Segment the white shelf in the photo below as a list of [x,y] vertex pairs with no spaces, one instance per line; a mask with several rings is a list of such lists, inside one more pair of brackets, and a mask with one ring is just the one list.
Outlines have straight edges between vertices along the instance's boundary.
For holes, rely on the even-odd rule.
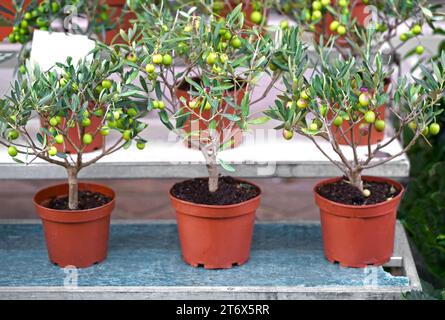
[[[245,135],[243,144],[235,149],[222,151],[219,158],[233,165],[237,169],[232,175],[242,177],[326,177],[337,176],[342,173],[323,156],[311,141],[303,137],[296,137],[289,142],[281,138],[281,134],[269,126],[265,128],[254,128],[251,133]],[[206,169],[204,159],[200,151],[189,149],[174,137],[160,124],[158,119],[148,119],[149,127],[143,135],[148,141],[147,147],[142,151],[133,146],[127,150],[122,150],[102,159],[97,163],[81,171],[80,176],[91,179],[124,178],[186,178],[206,176]],[[8,155],[4,147],[0,153],[0,179],[63,179],[67,176],[64,168],[37,159],[31,165],[22,165],[15,162]],[[383,176],[395,178],[409,177],[409,160],[403,155],[379,167],[369,170],[366,174]],[[395,154],[401,151],[401,146],[399,142],[395,141],[383,150],[387,154]],[[322,146],[331,157],[336,159],[336,155],[326,142],[321,142]],[[367,147],[358,147],[359,157],[367,157]],[[39,125],[36,118],[31,123],[30,131],[35,131]],[[85,161],[97,155],[99,151],[84,155]],[[352,159],[352,153],[349,147],[344,147],[347,155]],[[117,137],[110,134],[107,143],[112,143]],[[221,169],[221,173],[229,174]]]

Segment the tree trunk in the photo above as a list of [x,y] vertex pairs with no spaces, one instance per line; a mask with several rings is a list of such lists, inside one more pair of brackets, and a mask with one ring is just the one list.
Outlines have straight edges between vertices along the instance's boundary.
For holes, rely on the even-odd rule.
[[219,174],[218,173],[218,167],[216,161],[215,162],[209,163],[208,162],[207,166],[209,177],[209,191],[212,193],[217,191],[218,187]]
[[354,186],[360,190],[362,193],[363,191],[363,187],[362,174],[361,170],[354,170],[356,171],[351,171],[348,175],[349,182]]
[[73,168],[69,168],[71,169],[68,169],[68,175],[69,195],[69,200],[68,205],[70,210],[77,210],[78,208],[78,180],[77,176],[78,174],[78,170]]

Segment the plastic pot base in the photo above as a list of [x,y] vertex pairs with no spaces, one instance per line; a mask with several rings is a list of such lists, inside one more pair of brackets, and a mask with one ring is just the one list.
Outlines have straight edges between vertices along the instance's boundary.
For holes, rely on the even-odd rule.
[[34,203],[36,210],[42,221],[48,253],[48,257],[51,262],[61,267],[72,266],[79,268],[85,268],[103,261],[107,258],[110,221],[110,217],[115,205],[115,196],[114,191],[105,186],[91,183],[79,183],[79,190],[88,190],[94,192],[99,192],[113,199],[112,201],[100,207],[88,210],[56,210],[45,207],[49,200],[58,197],[63,196],[68,194],[68,184],[61,184],[45,188],[36,193],[34,199]]
[[392,180],[378,177],[362,176],[363,180],[370,181],[386,182],[396,187],[401,192],[390,200],[378,204],[359,206],[347,205],[331,201],[319,195],[317,191],[320,186],[341,180],[343,178],[336,178],[324,180],[318,183],[313,190],[316,203],[320,210],[320,214],[322,233],[324,253],[327,260],[333,263],[338,263],[342,266],[349,267],[363,268],[369,265],[379,266],[389,261],[393,253],[397,208],[404,191],[402,185]]
[[241,265],[246,263],[250,256],[250,250],[253,233],[256,211],[260,204],[261,192],[257,197],[241,203],[223,206],[197,204],[190,202],[181,200],[174,197],[170,190],[170,198],[173,206],[176,211],[177,225],[183,260],[188,264],[195,267],[202,267],[206,269],[229,269],[236,265]]

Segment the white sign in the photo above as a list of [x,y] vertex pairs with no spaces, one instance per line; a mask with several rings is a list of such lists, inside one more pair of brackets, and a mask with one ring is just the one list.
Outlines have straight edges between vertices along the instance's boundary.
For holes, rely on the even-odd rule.
[[39,65],[41,70],[44,71],[48,70],[53,67],[56,63],[65,63],[68,57],[73,58],[73,64],[76,65],[78,61],[85,58],[95,47],[95,41],[90,39],[84,35],[67,34],[62,32],[51,32],[39,30],[35,30],[34,32],[30,58],[30,65],[32,69],[34,65]]

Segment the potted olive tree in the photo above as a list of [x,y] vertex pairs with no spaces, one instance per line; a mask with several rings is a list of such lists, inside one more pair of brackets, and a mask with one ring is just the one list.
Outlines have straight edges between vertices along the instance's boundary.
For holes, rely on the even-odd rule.
[[[234,169],[218,157],[219,151],[229,148],[235,143],[234,138],[251,124],[260,124],[266,117],[254,117],[249,109],[263,98],[252,99],[252,90],[270,61],[274,48],[271,40],[260,35],[256,28],[247,30],[242,28],[244,19],[239,5],[224,21],[219,22],[212,18],[207,21],[203,17],[193,14],[194,9],[188,12],[179,11],[173,16],[170,11],[154,6],[142,6],[137,12],[141,32],[128,40],[127,46],[119,45],[131,58],[138,60],[132,66],[145,74],[139,79],[148,94],[155,94],[148,101],[149,108],[158,110],[160,119],[167,128],[202,152],[210,177],[189,180],[175,184],[169,193],[177,215],[179,234],[184,260],[194,266],[202,265],[206,268],[229,268],[236,264],[243,264],[248,260],[255,213],[260,203],[261,190],[250,182],[219,176],[219,165],[230,171]],[[274,74],[263,92],[263,97],[270,91],[278,76]],[[139,39],[135,45],[133,39]]]
[[[444,96],[445,82],[445,53],[438,64],[432,63],[430,70],[421,66],[425,80],[400,78],[394,95],[390,95],[384,91],[384,80],[389,74],[382,65],[380,54],[366,61],[358,61],[353,58],[346,60],[339,58],[332,61],[322,55],[319,67],[314,67],[312,79],[305,79],[304,72],[309,67],[300,43],[300,50],[287,52],[289,59],[289,71],[284,74],[286,90],[274,107],[266,112],[268,116],[281,122],[284,137],[288,139],[296,132],[310,139],[317,147],[345,176],[326,180],[317,184],[314,189],[315,200],[320,209],[325,254],[328,260],[348,267],[363,267],[370,264],[380,265],[388,261],[392,255],[397,207],[404,191],[402,185],[387,178],[364,176],[363,171],[379,166],[400,156],[408,150],[419,138],[424,139],[428,133],[437,134],[441,128],[435,121],[436,116],[443,111],[436,108],[439,101]],[[370,144],[372,126],[379,131],[385,129],[385,121],[376,119],[377,109],[388,100],[392,100],[390,111],[398,121],[398,127],[392,136],[375,145]],[[363,129],[369,132],[368,145],[361,147],[347,138],[348,132],[342,131],[341,124],[346,120],[351,126],[365,121]],[[413,137],[399,153],[391,154],[384,151],[386,147],[400,138],[403,130],[407,125],[414,130]],[[334,134],[340,129],[349,146],[340,146]],[[301,98],[302,93],[306,99]]]
[[[0,117],[1,135],[0,144],[6,147],[9,154],[17,163],[32,164],[38,159],[66,168],[68,182],[40,190],[33,199],[37,212],[42,219],[50,261],[60,266],[73,265],[77,267],[86,267],[106,259],[108,239],[110,215],[115,205],[115,194],[109,187],[91,183],[82,183],[78,181],[78,175],[81,170],[96,163],[100,159],[130,145],[136,139],[138,148],[142,148],[145,141],[137,136],[147,126],[139,121],[140,114],[130,99],[138,91],[128,87],[129,74],[123,70],[123,63],[115,53],[103,48],[98,48],[92,54],[75,66],[70,59],[47,72],[42,72],[37,67],[29,77],[14,83],[10,95],[0,101]],[[111,130],[117,131],[117,137],[113,137],[103,149],[87,156],[83,151],[99,135],[107,136]],[[77,127],[80,142],[76,155],[58,152],[57,146],[72,142],[68,133],[72,127]],[[85,128],[89,125],[92,116],[101,117],[101,125],[93,132],[86,132]],[[50,127],[40,126],[39,117],[50,118]],[[109,79],[114,74],[121,75],[121,80],[115,82]],[[67,83],[61,83],[61,74],[67,79]],[[101,84],[102,90],[95,90]]]

